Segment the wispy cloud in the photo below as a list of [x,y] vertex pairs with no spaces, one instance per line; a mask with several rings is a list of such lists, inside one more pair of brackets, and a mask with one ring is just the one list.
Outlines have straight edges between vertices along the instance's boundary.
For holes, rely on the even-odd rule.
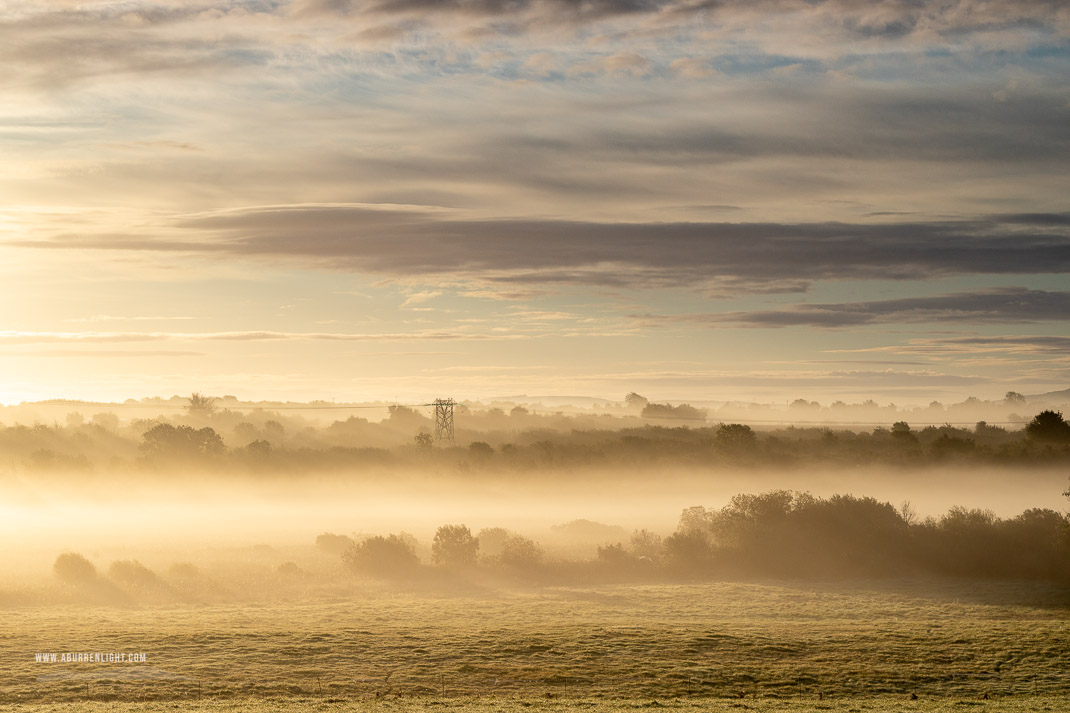
[[362,333],[292,332],[264,331],[197,332],[45,332],[5,330],[0,332],[0,343],[111,343],[167,341],[191,342],[208,341],[234,341],[239,342],[262,341],[384,341],[388,342],[405,341],[496,340],[528,339],[531,335],[504,333],[472,333],[460,331],[440,331],[432,330],[404,333]]
[[1030,356],[1064,356],[1070,353],[1070,336],[1024,335],[1022,336],[965,336],[909,339],[906,344],[859,348],[830,350],[832,352],[860,353],[865,352],[894,352],[906,354],[943,355],[959,355],[1001,353]]
[[184,321],[196,319],[194,317],[184,316],[166,316],[162,315],[150,316],[122,316],[102,314],[96,314],[88,317],[70,318],[65,321],[75,323],[94,323],[116,321]]
[[18,358],[22,357],[43,358],[125,358],[133,359],[148,358],[177,358],[200,357],[209,356],[204,352],[181,350],[117,350],[95,349],[50,349],[48,350],[29,350],[15,351],[7,350],[0,353],[0,357]]
[[412,293],[408,296],[401,305],[403,308],[424,303],[442,295],[442,291],[438,290],[430,290]]
[[642,323],[653,326],[686,323],[714,326],[736,326],[760,328],[796,327],[845,328],[871,324],[944,322],[981,324],[986,323],[1024,323],[1044,321],[1070,321],[1070,292],[1052,292],[1011,287],[924,297],[915,297],[866,302],[798,304],[785,309],[760,311],[670,315],[636,315]]

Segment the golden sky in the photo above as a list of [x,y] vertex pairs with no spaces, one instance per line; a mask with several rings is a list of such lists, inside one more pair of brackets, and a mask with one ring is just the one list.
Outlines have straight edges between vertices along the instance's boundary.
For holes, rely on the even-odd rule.
[[1070,381],[1070,160],[1070,6],[1050,0],[300,0],[106,2],[0,0],[0,312],[1,402],[60,397],[110,399],[202,391],[251,398],[415,399],[576,393],[615,400],[635,389],[654,399],[861,399],[912,403],[1065,389]]

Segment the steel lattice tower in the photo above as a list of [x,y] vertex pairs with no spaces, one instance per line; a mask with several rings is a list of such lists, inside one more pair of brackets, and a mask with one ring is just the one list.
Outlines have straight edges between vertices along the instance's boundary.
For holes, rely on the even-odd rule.
[[435,442],[440,444],[445,442],[451,445],[455,445],[454,428],[454,411],[455,401],[451,398],[446,399],[436,399],[433,403],[435,410]]

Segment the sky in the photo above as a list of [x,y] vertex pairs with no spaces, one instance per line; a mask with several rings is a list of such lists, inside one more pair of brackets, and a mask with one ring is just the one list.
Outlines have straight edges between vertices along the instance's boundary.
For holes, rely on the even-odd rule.
[[61,398],[108,400],[201,392],[250,399],[484,399],[523,395],[583,395],[618,401],[634,390],[653,400],[862,400],[907,404],[1038,393],[1070,387],[1070,4],[1059,0],[223,0],[184,1],[0,0],[0,402]]

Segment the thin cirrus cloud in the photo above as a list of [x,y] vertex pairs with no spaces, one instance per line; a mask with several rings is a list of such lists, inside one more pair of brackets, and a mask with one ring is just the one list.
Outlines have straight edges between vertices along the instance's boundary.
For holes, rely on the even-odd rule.
[[1053,335],[979,335],[975,336],[963,336],[910,339],[907,344],[863,348],[830,350],[831,352],[850,353],[881,352],[891,352],[932,356],[951,355],[991,354],[995,353],[1029,357],[1037,356],[1049,360],[1054,357],[1065,361],[1070,353],[1070,337]]
[[1053,292],[1020,288],[999,288],[943,295],[848,303],[800,304],[786,309],[712,314],[660,315],[637,315],[644,324],[656,326],[668,324],[693,323],[711,326],[736,326],[758,328],[800,327],[845,328],[874,324],[947,322],[988,323],[1022,323],[1046,321],[1068,321],[1070,317],[1070,292]]
[[461,340],[499,340],[528,339],[531,335],[506,333],[498,334],[471,333],[460,331],[428,330],[405,333],[345,333],[254,331],[212,332],[63,332],[0,330],[0,343],[19,344],[52,343],[125,343],[166,341],[197,342],[229,341],[234,342],[320,341],[349,342],[448,341]]
[[[505,220],[460,220],[416,209],[384,210],[366,206],[278,206],[193,216],[176,223],[190,237],[149,240],[128,236],[11,242],[7,244],[38,248],[180,252],[231,257],[301,260],[326,267],[402,278],[465,277],[492,283],[524,286],[562,284],[628,287],[713,286],[727,278],[740,291],[777,292],[778,284],[805,290],[807,280],[850,279],[924,279],[955,275],[996,274],[1059,274],[1070,272],[1070,214],[1030,214],[981,217],[973,220],[884,223],[616,223],[527,219]],[[1052,295],[1035,291],[1020,295],[997,291],[971,297],[979,315],[987,308],[1008,316],[1017,296],[1036,308],[1050,310]],[[825,305],[823,311],[793,312],[777,319],[807,323],[851,322],[860,319],[849,310]],[[913,310],[940,310],[941,304],[884,305],[901,316]],[[946,298],[950,310],[965,297]]]

